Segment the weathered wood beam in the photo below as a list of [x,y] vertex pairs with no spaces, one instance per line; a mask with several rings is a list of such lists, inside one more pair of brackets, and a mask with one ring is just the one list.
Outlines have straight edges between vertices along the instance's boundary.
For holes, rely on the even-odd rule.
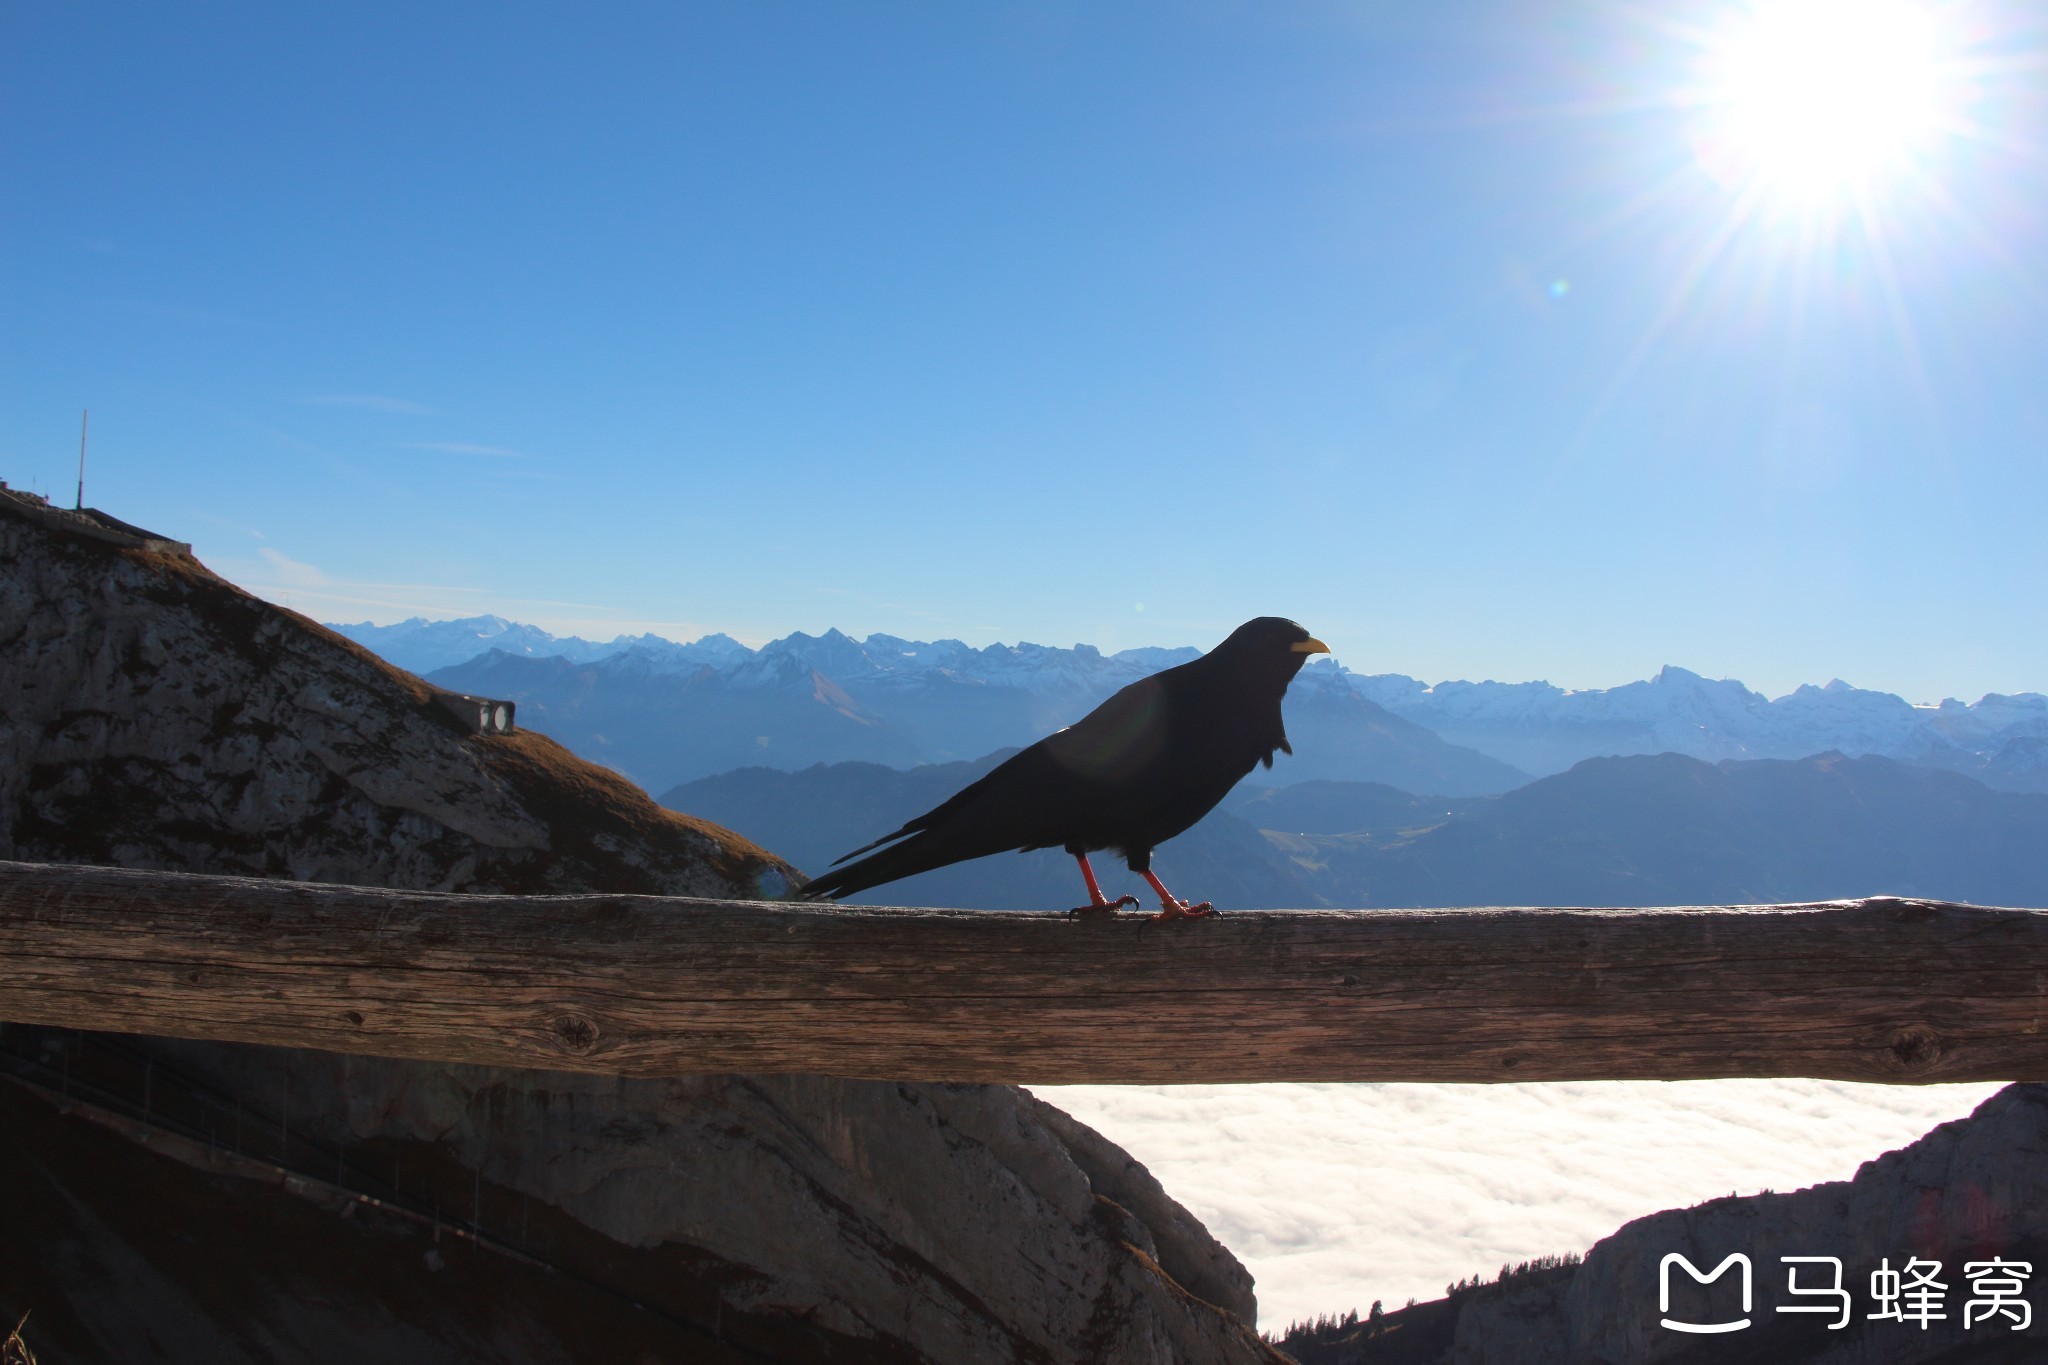
[[631,1075],[743,1072],[998,1082],[1500,1081],[1793,1076],[1891,1082],[2048,1079],[2048,911],[1991,909],[1892,898],[1816,905],[1629,910],[1526,909],[1242,912],[1202,921],[1072,920],[1057,914],[859,908],[618,896],[494,897],[0,862],[0,1020],[442,1060]]

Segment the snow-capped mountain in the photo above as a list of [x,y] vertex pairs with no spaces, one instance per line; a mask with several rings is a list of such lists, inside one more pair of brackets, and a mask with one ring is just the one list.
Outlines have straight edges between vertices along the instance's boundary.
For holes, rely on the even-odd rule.
[[607,643],[554,635],[542,629],[491,615],[434,622],[417,617],[386,627],[370,623],[330,624],[330,629],[365,646],[391,662],[419,675],[467,662],[494,650],[525,658],[562,658],[576,664],[627,655],[632,657],[620,666],[658,673],[690,672],[705,666],[727,667],[754,652],[725,634],[710,634],[695,642],[681,643],[651,634],[619,636]]
[[[993,644],[799,632],[754,649],[721,634],[683,644],[647,634],[599,644],[487,616],[460,621],[334,627],[417,673],[445,671],[443,683],[523,701],[522,719],[657,786],[753,763],[788,769],[854,759],[895,764],[964,760],[1043,737],[1131,681],[1197,656],[1195,648],[1138,648],[1107,655],[1090,645]],[[1740,684],[1668,665],[1650,679],[1603,689],[1566,690],[1544,682],[1445,681],[1432,685],[1400,674],[1355,674],[1331,659],[1317,659],[1299,675],[1286,704],[1298,755],[1284,781],[1318,777],[1381,781],[1407,790],[1459,796],[1504,790],[1529,776],[1562,772],[1584,758],[1674,752],[1711,762],[1800,757],[1831,751],[1950,768],[2008,790],[2048,791],[2048,696],[2032,693],[1922,706],[1836,680],[1771,699]]]
[[650,634],[618,637],[607,643],[553,635],[542,629],[491,615],[442,622],[415,617],[396,625],[332,624],[330,628],[420,675],[473,660],[494,650],[525,658],[559,657],[578,664],[607,660],[620,667],[650,673],[693,672],[707,665],[729,674],[737,686],[770,685],[818,671],[843,680],[909,678],[936,672],[962,682],[1028,688],[1036,692],[1090,695],[1199,656],[1198,648],[1142,647],[1106,657],[1091,645],[1077,644],[1070,649],[1022,642],[975,648],[957,640],[914,641],[877,633],[860,642],[833,628],[816,637],[799,631],[755,650],[724,634],[711,634],[692,642],[678,642]]
[[1546,683],[1444,682],[1431,686],[1402,675],[1352,676],[1352,685],[1396,715],[1426,726],[1446,738],[1538,774],[1560,773],[1584,758],[1672,751],[1708,761],[1801,757],[1830,750],[1852,755],[1872,754],[1971,773],[1996,786],[2045,789],[2029,784],[2028,746],[2048,737],[2048,696],[1991,694],[1970,705],[1950,698],[1935,706],[1915,706],[1892,694],[1857,688],[1837,679],[1822,686],[1805,685],[1774,701],[1734,680],[1711,680],[1683,668],[1667,666],[1651,679],[1606,689],[1565,690]]
[[[897,767],[978,759],[997,749],[1023,746],[1075,721],[1118,689],[1163,667],[1197,657],[1195,649],[1148,649],[1107,656],[1091,646],[996,645],[977,649],[958,641],[919,642],[878,635],[860,641],[832,629],[819,636],[798,633],[753,650],[721,640],[717,659],[705,656],[706,641],[663,647],[641,642],[594,660],[493,651],[429,675],[445,687],[518,701],[521,724],[545,731],[583,755],[611,765],[653,790],[750,765],[795,771],[822,762],[863,761]],[[1467,795],[1508,790],[1528,779],[1521,770],[1444,741],[1425,728],[1392,716],[1349,687],[1341,670],[1320,662],[1290,692],[1285,715],[1297,751],[1268,781],[1342,777],[1379,781],[1408,790]]]

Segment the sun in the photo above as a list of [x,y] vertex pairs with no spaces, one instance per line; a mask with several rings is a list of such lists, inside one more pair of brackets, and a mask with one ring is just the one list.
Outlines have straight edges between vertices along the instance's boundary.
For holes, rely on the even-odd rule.
[[1701,161],[1716,177],[1782,206],[1815,207],[1870,193],[1931,155],[1947,124],[1943,77],[1951,62],[1933,13],[1906,0],[1763,0],[1734,12],[1705,49],[1704,114],[1698,142]]
[[2048,161],[2048,149],[2034,137],[2047,58],[2037,12],[2005,0],[1690,0],[1679,6],[1621,0],[1613,94],[1580,105],[1589,116],[1613,115],[1656,134],[1640,165],[1654,168],[1586,235],[1590,239],[1639,224],[1660,238],[1661,295],[1596,400],[1586,425],[1597,423],[1655,353],[1718,322],[1737,328],[1747,345],[1766,319],[1783,320],[1788,343],[1803,349],[1830,319],[1854,316],[1858,329],[1877,319],[1896,341],[1899,370],[1934,420],[1928,341],[1916,323],[1917,283],[1939,270],[2004,266],[2031,294],[2036,273],[2006,234],[2032,226],[2011,212],[2017,194],[1991,178],[1994,168],[2033,171]]

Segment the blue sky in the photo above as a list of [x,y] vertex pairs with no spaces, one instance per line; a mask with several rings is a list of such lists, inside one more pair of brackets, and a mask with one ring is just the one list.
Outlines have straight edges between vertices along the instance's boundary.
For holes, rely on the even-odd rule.
[[2047,688],[2048,500],[2048,33],[2037,9],[1985,3],[1930,10],[1943,105],[1933,131],[1854,183],[1801,196],[1724,155],[1722,56],[1751,14],[1740,6],[1249,4],[306,5],[6,6],[0,20],[0,478],[71,501],[80,408],[93,409],[88,502],[184,539],[228,577],[326,621],[495,613],[585,635],[723,630],[756,642],[797,629],[1060,643],[1207,645],[1251,614],[1295,615],[1360,671],[1610,686],[1672,662],[1775,692],[1836,676],[1921,699]]

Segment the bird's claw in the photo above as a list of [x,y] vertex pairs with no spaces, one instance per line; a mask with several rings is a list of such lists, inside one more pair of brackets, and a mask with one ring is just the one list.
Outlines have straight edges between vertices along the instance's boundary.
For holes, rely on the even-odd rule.
[[1218,914],[1209,901],[1191,905],[1185,901],[1174,900],[1163,902],[1161,912],[1150,917],[1154,921],[1170,921],[1174,920],[1213,917]]
[[1127,894],[1114,900],[1098,899],[1087,905],[1072,908],[1067,912],[1068,918],[1099,917],[1115,916],[1124,905],[1137,906],[1141,904],[1136,896]]

